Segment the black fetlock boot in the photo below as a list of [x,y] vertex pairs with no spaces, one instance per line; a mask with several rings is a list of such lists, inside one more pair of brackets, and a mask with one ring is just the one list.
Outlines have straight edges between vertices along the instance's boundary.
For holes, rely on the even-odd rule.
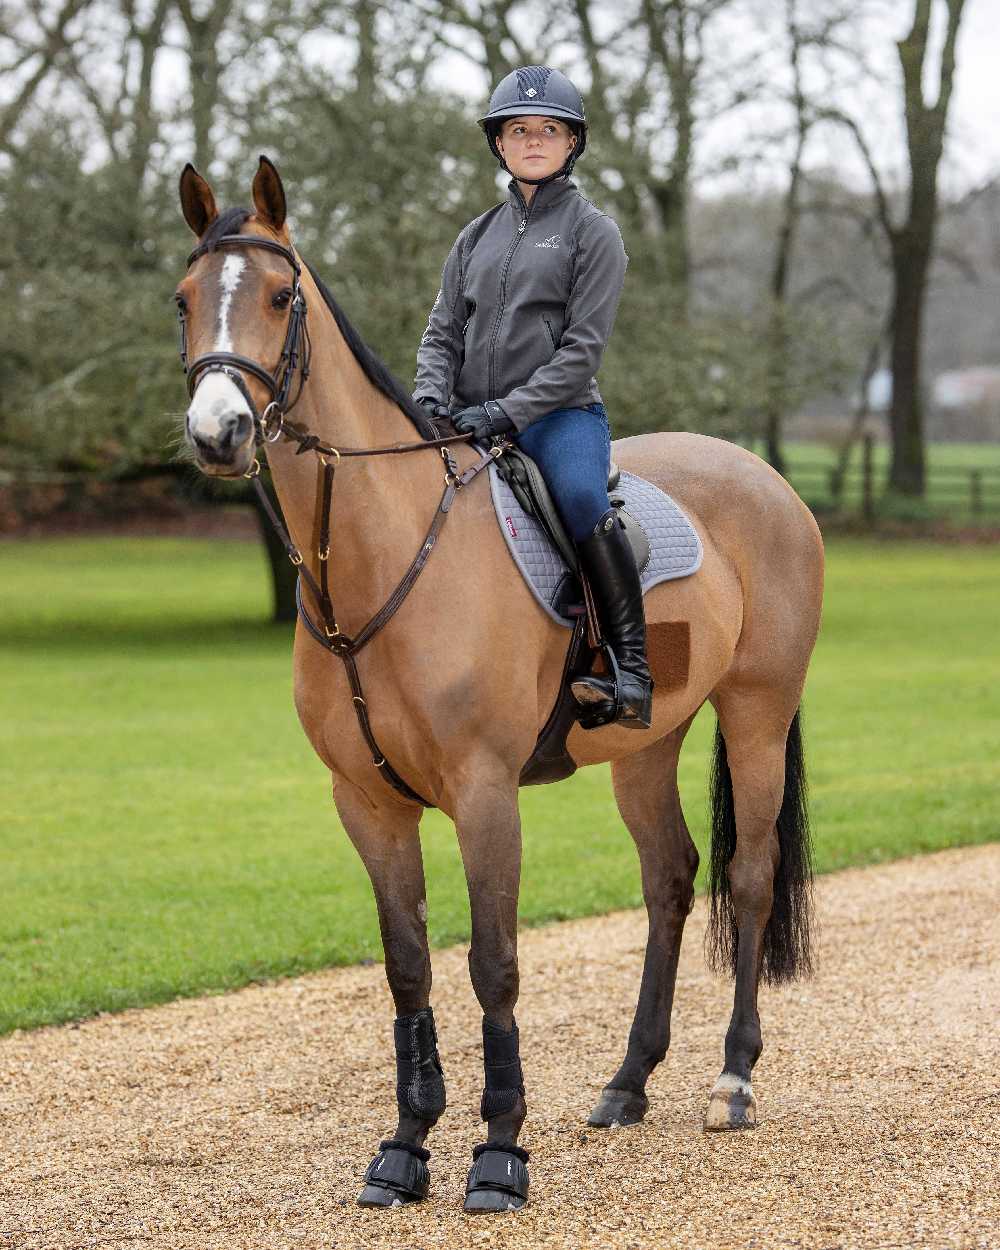
[[646,631],[640,578],[630,544],[615,510],[611,508],[600,520],[590,536],[577,545],[583,571],[590,586],[605,643],[610,647],[618,666],[620,681],[616,683],[613,672],[606,677],[588,675],[572,682],[572,693],[582,708],[580,721],[584,728],[592,728],[615,721],[627,727],[646,728],[650,727],[653,684],[646,657]]

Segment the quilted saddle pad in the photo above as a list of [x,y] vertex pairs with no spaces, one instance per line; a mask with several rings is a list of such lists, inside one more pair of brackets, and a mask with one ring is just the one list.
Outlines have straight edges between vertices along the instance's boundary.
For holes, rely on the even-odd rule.
[[[650,555],[640,573],[643,592],[664,581],[694,574],[702,564],[703,550],[699,535],[681,508],[664,492],[648,481],[623,470],[618,484],[610,494],[613,501],[621,500],[625,511],[641,526],[649,542]],[[492,465],[489,471],[492,498],[498,522],[512,556],[534,596],[547,613],[562,626],[572,627],[576,620],[560,613],[556,606],[561,585],[569,572],[568,566],[534,517],[524,511],[513,492]]]

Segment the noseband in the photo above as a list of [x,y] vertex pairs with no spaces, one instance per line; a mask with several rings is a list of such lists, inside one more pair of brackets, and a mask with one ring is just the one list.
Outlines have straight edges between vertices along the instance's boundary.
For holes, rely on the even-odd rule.
[[[289,263],[294,274],[293,289],[287,330],[278,363],[271,373],[255,361],[237,353],[218,351],[205,353],[189,364],[187,357],[186,321],[183,310],[179,310],[180,338],[180,356],[187,378],[188,394],[192,396],[198,383],[206,373],[221,372],[238,387],[247,403],[253,418],[256,441],[274,441],[281,435],[284,415],[297,403],[309,374],[311,347],[306,321],[307,307],[301,288],[301,266],[294,252],[275,241],[256,235],[228,234],[220,237],[211,247],[203,245],[193,249],[187,260],[188,269],[200,257],[216,247],[229,246],[255,246],[277,253]],[[262,415],[258,411],[245,380],[244,373],[252,374],[268,388],[270,399]],[[298,368],[300,377],[293,399],[289,402],[293,379]]]

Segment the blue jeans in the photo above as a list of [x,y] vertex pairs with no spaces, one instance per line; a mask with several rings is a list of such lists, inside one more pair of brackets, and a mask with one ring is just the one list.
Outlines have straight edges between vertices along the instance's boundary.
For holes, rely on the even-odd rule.
[[606,485],[610,468],[610,432],[604,404],[596,403],[584,408],[565,408],[554,410],[539,418],[513,439],[538,465],[566,527],[575,543],[590,536],[600,518],[611,507]]

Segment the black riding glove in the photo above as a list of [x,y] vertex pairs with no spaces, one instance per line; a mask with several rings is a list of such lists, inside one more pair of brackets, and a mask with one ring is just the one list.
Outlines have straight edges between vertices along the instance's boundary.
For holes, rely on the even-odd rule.
[[494,400],[488,400],[483,404],[463,409],[453,415],[452,420],[456,429],[463,433],[471,433],[476,439],[483,440],[504,434],[515,428],[514,424],[506,414],[499,403]]
[[425,411],[432,420],[446,420],[451,418],[451,412],[447,405],[443,404],[434,397],[421,397],[416,401]]

